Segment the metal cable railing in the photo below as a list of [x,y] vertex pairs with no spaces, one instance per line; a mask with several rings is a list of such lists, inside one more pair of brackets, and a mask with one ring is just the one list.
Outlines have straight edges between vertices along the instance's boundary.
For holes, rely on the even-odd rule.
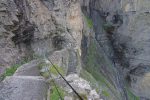
[[59,93],[59,89],[58,89],[56,84],[51,74],[51,70],[47,70],[47,73],[48,71],[50,78],[51,76],[51,81],[53,82],[54,86],[55,87],[58,94],[61,100],[63,100],[63,96],[62,98],[60,91]]
[[80,100],[84,100],[79,94],[70,84],[59,71],[52,62],[49,58],[48,59],[47,57],[48,61],[51,61],[49,62],[53,65],[52,66],[57,72],[66,83],[73,91],[78,97]]

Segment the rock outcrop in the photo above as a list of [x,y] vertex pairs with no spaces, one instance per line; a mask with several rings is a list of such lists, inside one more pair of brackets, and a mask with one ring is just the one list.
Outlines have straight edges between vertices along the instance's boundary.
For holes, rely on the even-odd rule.
[[[56,96],[58,95],[59,99],[60,98],[58,94],[57,93],[63,91],[63,99],[66,100],[69,98],[73,100],[78,100],[78,98],[79,98],[65,81],[61,78],[59,74],[58,74],[51,70],[52,64],[51,66],[50,61],[48,64],[48,60],[34,60],[30,62],[19,67],[13,76],[9,76],[4,79],[0,84],[0,100],[34,100],[32,99],[39,100],[45,100],[50,99],[54,91],[54,86],[57,85],[57,89],[59,87],[63,89],[60,91],[59,89],[58,91],[55,95]],[[76,74],[70,74],[65,77],[65,78],[67,81],[84,100],[102,100],[96,90],[91,87],[89,82],[80,77]],[[48,70],[45,71],[45,73],[48,72],[48,74],[46,78],[42,73],[44,72],[43,69],[40,70],[40,68],[45,68],[47,67]],[[43,75],[44,77],[40,76]],[[52,82],[53,80],[54,82],[54,83]],[[53,97],[52,100],[54,99]]]
[[[89,82],[80,77],[76,74],[71,74],[67,76],[66,79],[77,92],[78,93],[80,94],[83,99],[92,100],[103,100],[101,99],[100,99],[100,95],[97,93],[95,89],[92,89]],[[73,91],[67,87],[69,89],[66,89],[68,93],[69,94],[73,94]],[[73,99],[76,97],[72,97]]]
[[[49,77],[49,73],[45,72],[51,69],[53,65],[49,63],[44,64],[38,60],[32,60],[35,59],[49,59],[67,76],[77,74],[83,76],[95,87],[99,90],[99,93],[104,100],[122,100],[143,99],[145,100],[150,99],[149,72],[150,74],[149,62],[150,57],[149,53],[150,49],[149,43],[150,37],[149,30],[150,20],[149,22],[150,12],[150,0],[1,0],[0,3],[0,74],[4,72],[6,68],[24,61],[26,58],[33,61],[19,67],[15,74],[11,77],[6,78],[2,83],[3,83],[0,87],[0,99],[9,100],[9,98],[5,94],[12,85],[14,85],[14,92],[11,93],[10,97],[14,100],[18,98],[24,93],[21,91],[27,88],[21,87],[27,84],[30,86],[35,84],[33,95],[26,93],[25,96],[30,98],[24,98],[24,100],[28,100],[38,94],[45,90],[45,80],[39,77],[42,74],[48,81]],[[83,87],[78,86],[74,80],[71,84],[75,85],[75,89],[84,91]],[[83,80],[79,76],[76,81],[80,83],[86,83],[87,87],[90,85]],[[58,85],[60,82],[59,77],[54,70],[53,75],[57,82],[58,77]],[[95,90],[91,89],[88,95],[96,95],[98,97]],[[46,99],[44,98],[45,92],[41,96],[39,100]],[[71,96],[64,97],[71,100]],[[12,96],[17,96],[18,91],[20,94],[16,98]],[[21,80],[21,84],[17,83]],[[37,67],[38,64],[41,67]],[[27,91],[30,91],[28,87]],[[44,87],[41,89],[40,86]]]
[[[119,80],[121,80],[119,83],[123,82],[121,87],[125,89],[127,84],[123,84],[128,82],[131,87],[128,88],[131,88],[134,94],[142,98],[146,98],[150,99],[148,90],[150,90],[148,85],[149,81],[149,77],[146,76],[149,74],[149,45],[148,47],[149,41],[149,20],[149,8],[150,10],[149,4],[149,0],[96,0],[86,0],[88,1],[81,0],[82,7],[84,12],[90,16],[93,20],[95,32],[95,37],[98,42],[102,45],[102,47],[106,52],[110,59],[114,62],[117,69],[119,74],[121,74]],[[127,96],[128,92],[122,93]],[[105,68],[101,68],[102,71]],[[131,97],[127,97],[128,99]],[[104,72],[107,73],[107,71]]]
[[[149,11],[150,7],[149,4],[150,2],[147,0],[141,1],[143,0],[136,0],[138,1],[133,0],[132,3],[127,3],[126,6],[125,10],[126,16],[124,16],[124,22],[128,22],[126,23],[122,23],[124,24],[120,27],[115,35],[116,39],[115,39],[121,48],[125,47],[124,50],[124,57],[128,64],[127,68],[126,69],[128,70],[128,74],[130,78],[129,83],[130,81],[131,87],[136,95],[138,95],[141,97],[145,97],[150,99],[149,93],[148,90],[150,90],[148,83],[149,83],[149,77],[146,76],[149,74],[149,64],[150,66],[149,59],[150,59],[149,52],[150,49],[148,45],[149,43],[149,31],[150,31],[148,27],[149,27]],[[147,90],[144,89],[147,88]]]
[[10,76],[12,77],[7,77],[0,85],[1,89],[0,87],[0,100],[34,100],[32,99],[39,100],[46,100],[47,91],[47,87],[48,87],[44,79],[44,78],[36,76]]
[[[15,35],[11,32],[14,31],[9,28],[15,24],[12,22],[17,22],[19,21],[16,15],[18,10],[17,9],[16,5],[15,4],[12,0],[1,0],[0,3],[0,74],[1,72],[1,71],[10,65],[16,63],[14,62],[18,62],[20,58],[26,54],[22,53],[19,53],[19,49],[17,48],[16,47],[13,41],[12,42],[12,37]],[[23,47],[22,50],[24,49]]]
[[[46,100],[47,98],[48,85],[44,77],[40,76],[40,74],[38,74],[37,75],[37,70],[34,69],[39,69],[40,62],[41,61],[33,61],[20,67],[17,71],[13,76],[9,76],[4,79],[0,84],[0,100]],[[39,70],[38,71],[40,72]]]
[[[54,51],[58,51],[63,49],[70,54],[70,58],[73,54],[70,52],[74,52],[73,61],[72,59],[68,62],[73,62],[74,59],[78,59],[77,56],[81,52],[80,48],[82,36],[83,23],[82,20],[82,15],[80,7],[80,3],[76,0],[72,1],[60,0],[50,1],[42,0],[26,0],[22,1],[18,0],[4,0],[0,2],[1,6],[1,21],[0,19],[1,25],[1,43],[2,47],[0,48],[1,54],[0,58],[1,60],[1,69],[4,67],[9,66],[18,62],[20,62],[23,57],[31,58],[31,60],[35,56],[47,56],[51,55]],[[76,62],[72,66],[76,68],[75,66],[78,66]],[[66,59],[68,58],[63,58]]]

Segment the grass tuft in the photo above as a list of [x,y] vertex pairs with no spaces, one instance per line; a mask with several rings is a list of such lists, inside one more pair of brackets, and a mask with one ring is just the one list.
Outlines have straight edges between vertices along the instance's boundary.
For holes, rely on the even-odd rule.
[[[50,64],[42,63],[39,65],[39,69],[48,69],[43,72],[41,72],[41,75],[46,78],[49,78],[50,75],[51,73],[52,75],[57,76],[59,75],[57,71],[58,70],[64,76],[65,75],[65,71],[63,67],[59,67],[58,65],[54,65],[54,66],[51,65]],[[54,68],[54,67],[56,67]],[[55,69],[55,68],[57,68]],[[58,69],[56,70],[56,69]]]
[[93,28],[93,22],[89,17],[85,16],[86,21],[89,28]]
[[[62,75],[66,74],[64,73],[64,69],[63,68],[58,66],[59,65],[55,65],[50,67],[50,72],[55,75],[58,76],[59,75],[57,71],[55,70],[57,69]],[[54,68],[55,66],[56,68],[56,69]]]
[[102,95],[106,96],[104,97],[109,97],[111,95],[105,90],[103,90],[102,93]]
[[126,89],[128,97],[129,100],[140,100],[140,98],[133,94],[127,86]]
[[21,65],[26,63],[30,61],[30,59],[24,58],[20,63],[16,64],[13,65],[8,68],[6,68],[5,72],[1,75],[0,76],[0,82],[6,78],[4,77],[11,76],[16,72],[17,68],[21,66]]
[[54,85],[51,89],[50,96],[50,100],[60,100],[59,93],[58,95],[57,88],[62,98],[64,98],[65,94],[64,90],[60,87],[58,85],[56,90],[55,86]]

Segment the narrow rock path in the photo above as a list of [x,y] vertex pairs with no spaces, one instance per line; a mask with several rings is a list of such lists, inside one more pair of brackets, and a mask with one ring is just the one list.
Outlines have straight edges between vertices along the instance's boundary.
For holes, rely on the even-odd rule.
[[42,76],[38,75],[38,68],[39,61],[35,60],[27,64],[21,66],[16,72],[13,76],[6,77],[0,84],[0,100],[46,100],[47,96],[47,92],[48,86],[45,80]]

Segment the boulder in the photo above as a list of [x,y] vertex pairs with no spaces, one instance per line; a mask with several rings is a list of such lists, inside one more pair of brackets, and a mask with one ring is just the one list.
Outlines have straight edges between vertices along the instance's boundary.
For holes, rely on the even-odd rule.
[[65,95],[64,100],[73,100],[73,98],[69,96],[66,96]]
[[25,64],[18,68],[14,75],[17,76],[40,76],[40,72],[39,67],[42,62],[43,61],[38,60],[34,60],[30,62]]
[[[92,87],[91,87],[89,82],[80,77],[76,74],[71,74],[67,76],[66,79],[77,92],[82,98],[86,100],[86,99],[89,100],[100,100],[100,96],[99,95],[96,91],[97,90],[93,90]],[[69,87],[66,87],[65,90],[70,94],[74,93],[73,92]],[[78,98],[75,94],[71,95],[74,97],[72,98]],[[65,100],[69,100],[67,99],[71,97],[66,97]]]
[[8,77],[1,83],[0,84],[0,100],[46,100],[47,90],[48,87],[45,81],[42,77],[38,76],[10,76],[12,77]]

